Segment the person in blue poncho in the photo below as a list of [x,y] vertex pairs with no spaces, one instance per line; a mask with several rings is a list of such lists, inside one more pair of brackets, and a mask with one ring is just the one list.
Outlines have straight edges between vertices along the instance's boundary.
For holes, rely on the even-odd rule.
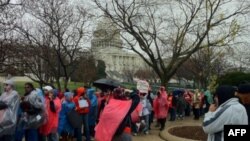
[[73,138],[74,133],[74,129],[69,122],[67,118],[67,113],[70,112],[70,111],[75,109],[75,105],[73,101],[72,102],[73,97],[73,93],[69,92],[66,92],[64,93],[65,99],[62,103],[62,108],[60,112],[59,118],[59,122],[58,131],[59,135],[61,136],[63,141],[72,140]]
[[90,131],[91,136],[94,137],[94,130],[96,123],[98,111],[98,102],[97,98],[95,94],[95,90],[91,88],[87,90],[87,95],[91,103],[89,115],[88,113],[89,118],[88,116]]

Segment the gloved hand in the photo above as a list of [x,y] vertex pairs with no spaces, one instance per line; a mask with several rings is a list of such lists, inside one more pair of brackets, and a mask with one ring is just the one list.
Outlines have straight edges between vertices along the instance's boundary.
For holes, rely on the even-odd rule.
[[0,110],[6,109],[8,106],[7,104],[2,101],[0,101]]

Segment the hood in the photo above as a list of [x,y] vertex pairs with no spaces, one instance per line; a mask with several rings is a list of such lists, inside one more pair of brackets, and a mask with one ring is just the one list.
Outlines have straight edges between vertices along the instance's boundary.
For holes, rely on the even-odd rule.
[[53,96],[56,97],[58,96],[59,92],[57,89],[54,89],[53,92]]
[[92,99],[95,93],[95,90],[91,88],[87,90],[87,95],[89,99]]
[[83,87],[79,87],[79,89],[78,87],[76,91],[77,95],[77,96],[81,96],[85,94],[85,88]]
[[215,96],[219,97],[218,98],[218,105],[220,105],[232,98],[235,97],[235,89],[231,86],[227,85],[223,85],[221,86],[220,86],[216,89]]
[[65,98],[67,101],[71,101],[72,97],[73,97],[73,93],[69,92],[65,92],[64,94]]
[[165,87],[163,86],[161,86],[160,89],[160,91],[165,91]]

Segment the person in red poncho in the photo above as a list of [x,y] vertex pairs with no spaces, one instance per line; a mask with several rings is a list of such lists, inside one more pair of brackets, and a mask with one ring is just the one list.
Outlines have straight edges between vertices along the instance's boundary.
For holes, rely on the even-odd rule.
[[[73,99],[74,102],[76,106],[76,111],[82,116],[84,127],[84,132],[86,139],[86,141],[90,141],[90,133],[88,121],[88,116],[90,104],[90,102],[85,93],[86,93],[85,88],[83,87],[78,87],[76,91],[76,95]],[[77,128],[76,131],[76,133],[77,141],[82,141],[82,133],[81,128]],[[86,104],[81,104],[84,103]]]
[[131,114],[135,109],[140,101],[139,95],[135,94],[131,94],[130,100],[127,99],[125,95],[122,91],[121,88],[116,88],[113,93],[113,98],[109,100],[107,105],[105,107],[100,117],[99,122],[96,127],[95,130],[96,131],[95,138],[96,141],[132,141],[131,132]]
[[154,101],[154,106],[155,116],[158,120],[158,123],[159,121],[161,127],[160,128],[161,132],[165,127],[166,119],[168,114],[169,106],[167,99],[167,97],[165,93],[161,93],[159,90],[157,93],[157,97]]
[[46,86],[43,88],[45,92],[45,102],[47,117],[47,122],[43,125],[40,128],[40,134],[43,136],[39,139],[45,140],[45,138],[50,141],[58,141],[58,137],[57,134],[59,118],[59,113],[61,109],[61,102],[59,98],[57,97],[58,91],[54,89],[50,86]]

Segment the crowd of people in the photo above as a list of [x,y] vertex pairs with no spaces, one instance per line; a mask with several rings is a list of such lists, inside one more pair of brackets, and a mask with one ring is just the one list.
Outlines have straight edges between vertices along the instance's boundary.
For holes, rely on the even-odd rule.
[[[132,141],[131,135],[143,134],[147,135],[151,129],[151,124],[155,118],[156,123],[156,127],[164,131],[167,119],[171,122],[178,120],[182,120],[187,116],[194,115],[194,120],[199,120],[200,116],[204,116],[203,128],[205,132],[209,134],[210,141],[220,137],[223,132],[223,128],[222,124],[249,124],[249,113],[250,99],[248,94],[250,94],[250,84],[243,84],[238,87],[238,90],[231,86],[219,86],[213,96],[209,90],[203,91],[197,90],[193,91],[181,89],[175,90],[171,92],[167,92],[164,87],[160,87],[154,95],[150,89],[147,93],[142,93],[136,89],[130,90],[118,87],[114,89],[101,92],[96,92],[94,88],[86,87],[80,87],[72,91],[67,90],[61,92],[51,86],[46,86],[41,89],[35,88],[32,83],[25,83],[24,87],[25,91],[24,95],[19,95],[15,88],[14,84],[12,80],[8,80],[4,82],[4,91],[0,98],[0,141],[22,141],[24,137],[26,141],[72,141],[75,137],[77,141],[83,141],[82,135],[84,135],[86,141],[94,140],[99,141]],[[233,116],[232,112],[236,112],[240,114]]]

